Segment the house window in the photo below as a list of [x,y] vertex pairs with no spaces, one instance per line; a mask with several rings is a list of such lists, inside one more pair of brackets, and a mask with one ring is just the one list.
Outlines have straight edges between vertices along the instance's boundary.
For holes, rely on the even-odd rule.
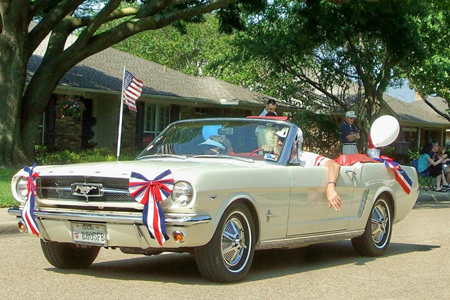
[[169,124],[170,120],[169,116],[170,110],[168,105],[147,103],[145,106],[145,111],[144,134],[144,142],[150,142]]

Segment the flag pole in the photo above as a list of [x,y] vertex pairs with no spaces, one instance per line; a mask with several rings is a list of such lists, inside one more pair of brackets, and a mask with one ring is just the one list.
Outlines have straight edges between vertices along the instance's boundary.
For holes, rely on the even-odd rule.
[[124,98],[123,100],[124,94],[124,83],[125,71],[125,67],[124,65],[122,80],[121,95],[120,106],[119,125],[118,130],[117,149],[117,154],[116,152],[117,157],[117,161],[119,161],[121,145],[122,126],[123,118],[123,114]]

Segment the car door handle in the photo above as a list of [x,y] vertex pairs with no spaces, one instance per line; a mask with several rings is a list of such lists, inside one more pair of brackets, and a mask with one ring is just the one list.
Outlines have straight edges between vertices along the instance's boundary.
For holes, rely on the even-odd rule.
[[353,181],[354,181],[354,176],[355,178],[356,172],[353,170],[345,170],[345,174]]

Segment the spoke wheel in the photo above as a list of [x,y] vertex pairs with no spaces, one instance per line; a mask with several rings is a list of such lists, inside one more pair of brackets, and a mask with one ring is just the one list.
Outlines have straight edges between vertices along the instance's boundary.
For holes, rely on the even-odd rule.
[[229,269],[234,269],[239,263],[242,259],[246,249],[248,248],[245,234],[243,225],[238,217],[234,217],[228,220],[222,233],[222,241],[221,245],[222,251],[222,257],[225,263]]
[[243,204],[239,203],[234,203],[224,213],[213,237],[207,245],[196,248],[195,254],[197,266],[202,275],[211,281],[218,282],[235,282],[240,280],[246,275],[250,268],[254,255],[255,233],[253,221],[251,214],[247,207]]
[[352,239],[352,245],[357,253],[364,256],[380,256],[384,254],[390,242],[392,231],[392,226],[391,207],[389,202],[381,197],[375,202],[374,208],[373,206],[370,217],[366,225],[365,231],[362,236]]

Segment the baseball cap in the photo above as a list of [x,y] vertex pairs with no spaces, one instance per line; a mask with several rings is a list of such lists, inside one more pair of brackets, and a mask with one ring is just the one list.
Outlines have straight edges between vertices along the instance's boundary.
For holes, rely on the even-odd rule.
[[345,113],[345,117],[354,118],[356,118],[357,117],[354,111],[348,111]]
[[209,146],[218,147],[222,149],[222,150],[226,150],[226,147],[222,144],[216,141],[209,139],[206,140],[206,141],[199,144],[197,145],[200,146]]
[[289,127],[285,127],[275,132],[275,136],[276,134],[277,136],[282,138],[286,138],[289,130]]

